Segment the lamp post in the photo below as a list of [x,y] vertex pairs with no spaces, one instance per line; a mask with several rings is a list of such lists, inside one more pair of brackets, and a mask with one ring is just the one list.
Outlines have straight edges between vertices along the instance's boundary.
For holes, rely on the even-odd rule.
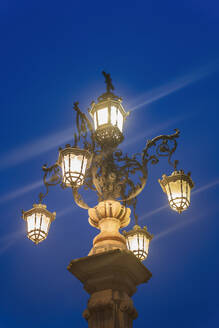
[[[103,72],[107,90],[98,99],[97,103],[92,102],[89,112],[92,118],[93,122],[80,110],[78,102],[74,102],[74,109],[76,113],[77,133],[74,134],[74,145],[67,144],[63,149],[59,147],[59,155],[56,163],[49,167],[43,166],[44,175],[43,180],[47,192],[39,194],[39,204],[33,204],[33,208],[23,213],[23,217],[27,224],[27,235],[36,245],[47,237],[50,225],[56,214],[48,211],[42,201],[48,194],[50,187],[60,184],[62,188],[71,188],[75,202],[79,207],[88,210],[90,225],[101,231],[93,240],[93,246],[88,255],[82,258],[71,261],[67,269],[73,274],[84,284],[84,288],[90,295],[87,307],[83,314],[90,328],[104,327],[127,328],[132,327],[132,322],[137,316],[131,297],[135,293],[137,285],[148,282],[152,274],[142,263],[148,256],[150,242],[153,236],[147,231],[146,227],[142,228],[138,225],[138,217],[136,213],[137,197],[143,190],[147,182],[149,164],[156,165],[162,157],[166,157],[174,172],[169,176],[163,174],[163,179],[159,181],[163,190],[167,195],[171,209],[180,213],[188,208],[190,204],[190,194],[194,184],[189,173],[187,176],[182,170],[177,170],[178,160],[172,161],[172,157],[177,147],[177,139],[179,135],[179,129],[170,135],[162,135],[148,141],[140,154],[135,154],[130,157],[117,148],[124,138],[123,134],[124,124],[128,114],[122,106],[122,99],[113,93],[114,88],[110,75]],[[90,207],[82,198],[78,190],[83,186],[97,193],[98,201],[96,206]],[[131,212],[132,206],[135,224],[132,230],[121,234],[119,230],[129,225]],[[136,173],[141,174],[137,183],[135,177]]]

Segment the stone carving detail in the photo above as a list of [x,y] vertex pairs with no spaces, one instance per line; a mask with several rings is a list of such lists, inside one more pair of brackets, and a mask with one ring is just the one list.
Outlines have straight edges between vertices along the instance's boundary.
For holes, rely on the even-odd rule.
[[101,202],[96,206],[93,208],[89,208],[88,212],[89,214],[89,223],[94,227],[99,228],[99,223],[102,219],[107,218],[114,218],[120,221],[120,228],[126,227],[129,224],[130,220],[130,216],[131,210],[120,204],[120,202],[112,200],[107,200]]
[[90,255],[96,254],[114,249],[126,249],[126,242],[124,236],[120,235],[119,229],[128,225],[130,221],[130,216],[131,210],[122,205],[117,201],[111,200],[107,200],[101,202],[93,208],[89,208],[88,212],[89,214],[89,223],[94,227],[102,231],[94,238],[93,243],[93,247],[89,254]]
[[136,310],[130,297],[124,292],[116,291],[110,289],[97,292],[93,294],[88,302],[88,307],[83,313],[83,317],[87,320],[90,328],[104,327],[105,328],[112,328],[116,327],[121,328],[132,328],[132,321],[137,318],[138,315]]
[[126,250],[121,250],[117,249],[102,253],[89,256],[71,261],[67,269],[78,278],[82,283],[85,290],[90,296],[87,306],[87,309],[84,311],[83,316],[88,322],[89,328],[132,328],[132,322],[137,316],[137,312],[133,304],[131,297],[136,291],[136,287],[143,283],[147,283],[151,276],[150,271],[138,260],[134,254]]

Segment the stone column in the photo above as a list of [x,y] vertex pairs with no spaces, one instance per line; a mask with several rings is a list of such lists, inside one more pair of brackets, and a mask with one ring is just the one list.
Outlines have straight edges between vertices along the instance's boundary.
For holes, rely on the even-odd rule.
[[89,328],[131,328],[133,320],[137,317],[137,312],[133,304],[131,297],[136,291],[136,287],[140,284],[145,283],[152,277],[150,272],[133,253],[127,250],[125,238],[120,234],[119,229],[128,225],[130,221],[130,209],[125,207],[118,202],[113,200],[106,200],[101,202],[95,207],[89,209],[89,223],[101,231],[93,240],[93,247],[88,256],[71,261],[68,270],[77,278],[81,281],[85,290],[91,295],[87,307],[83,314],[84,318],[88,321]]
[[116,249],[109,251],[100,253],[71,261],[71,262],[67,269],[77,278],[81,281],[84,286],[84,289],[91,295],[87,305],[87,309],[83,313],[83,317],[87,320],[89,328],[129,328],[133,327],[132,322],[137,316],[137,312],[133,304],[131,297],[136,291],[137,285],[145,283],[150,279],[151,275],[150,271],[130,252],[126,250]]

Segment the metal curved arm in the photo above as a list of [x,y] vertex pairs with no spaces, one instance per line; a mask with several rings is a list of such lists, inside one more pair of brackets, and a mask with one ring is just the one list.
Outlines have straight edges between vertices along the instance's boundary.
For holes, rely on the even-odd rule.
[[[87,116],[80,110],[78,101],[73,104],[73,108],[76,112],[76,123],[78,134],[75,133],[74,136],[74,142],[75,148],[77,145],[79,140],[83,139],[84,146],[85,148],[91,150],[89,151],[94,151],[95,147],[95,144],[94,131],[91,123]],[[91,144],[88,140],[88,131],[90,132],[91,142]]]
[[[168,157],[168,161],[170,165],[174,167],[175,170],[179,161],[175,160],[174,162],[171,162],[171,158],[177,147],[177,143],[176,138],[180,137],[179,136],[180,131],[177,129],[175,129],[176,133],[169,135],[163,135],[156,137],[152,140],[148,140],[146,146],[143,151],[142,154],[142,159],[143,165],[147,165],[150,160],[152,164],[157,164],[159,161],[159,157]],[[148,152],[151,147],[156,147],[155,150],[155,154],[150,156]],[[169,141],[173,143],[173,145],[170,144]],[[159,141],[163,141],[160,144]]]
[[80,207],[87,210],[90,208],[83,200],[81,195],[78,192],[78,188],[72,188],[73,196],[76,204]]
[[62,174],[60,166],[56,163],[55,164],[49,167],[47,167],[47,164],[44,164],[42,168],[44,172],[43,181],[46,188],[46,193],[44,194],[41,192],[39,195],[39,201],[42,202],[42,201],[47,195],[49,191],[49,187],[52,186],[54,186],[60,184],[62,185]]

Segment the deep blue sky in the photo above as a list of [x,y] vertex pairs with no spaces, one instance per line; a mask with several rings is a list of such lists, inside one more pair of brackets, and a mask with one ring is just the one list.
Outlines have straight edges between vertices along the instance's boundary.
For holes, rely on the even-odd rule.
[[144,263],[154,275],[147,285],[141,285],[133,299],[140,315],[133,327],[204,328],[217,326],[219,321],[218,277],[219,273],[218,246],[219,212],[218,194],[219,178],[218,168],[219,50],[219,1],[190,0],[178,1],[170,0],[118,1],[8,1],[2,0],[0,4],[1,44],[0,58],[1,110],[0,130],[1,146],[0,170],[1,174],[0,285],[0,327],[36,328],[87,327],[81,315],[88,297],[82,286],[66,269],[70,260],[87,255],[92,245],[92,239],[98,232],[87,223],[88,214],[74,205],[70,189],[63,191],[58,187],[51,191],[46,200],[49,209],[57,212],[57,218],[52,225],[47,240],[37,247],[25,237],[25,226],[21,216],[21,209],[29,209],[36,200],[42,176],[41,166],[46,162],[50,164],[56,161],[59,147],[70,141],[73,133],[73,123],[72,102],[78,100],[85,112],[91,102],[104,91],[105,87],[101,73],[103,69],[111,73],[117,94],[123,97],[126,111],[136,108],[126,122],[124,149],[132,153],[139,151],[144,147],[146,140],[162,133],[171,133],[175,127],[182,131],[176,156],[180,161],[180,165],[186,172],[191,171],[195,186],[191,199],[191,207],[181,216],[165,207],[167,200],[156,180],[164,173],[168,174],[172,172],[164,159],[157,167],[151,167],[148,183],[138,202],[138,210],[141,225],[147,225],[149,230],[155,237],[150,246],[149,258]]

